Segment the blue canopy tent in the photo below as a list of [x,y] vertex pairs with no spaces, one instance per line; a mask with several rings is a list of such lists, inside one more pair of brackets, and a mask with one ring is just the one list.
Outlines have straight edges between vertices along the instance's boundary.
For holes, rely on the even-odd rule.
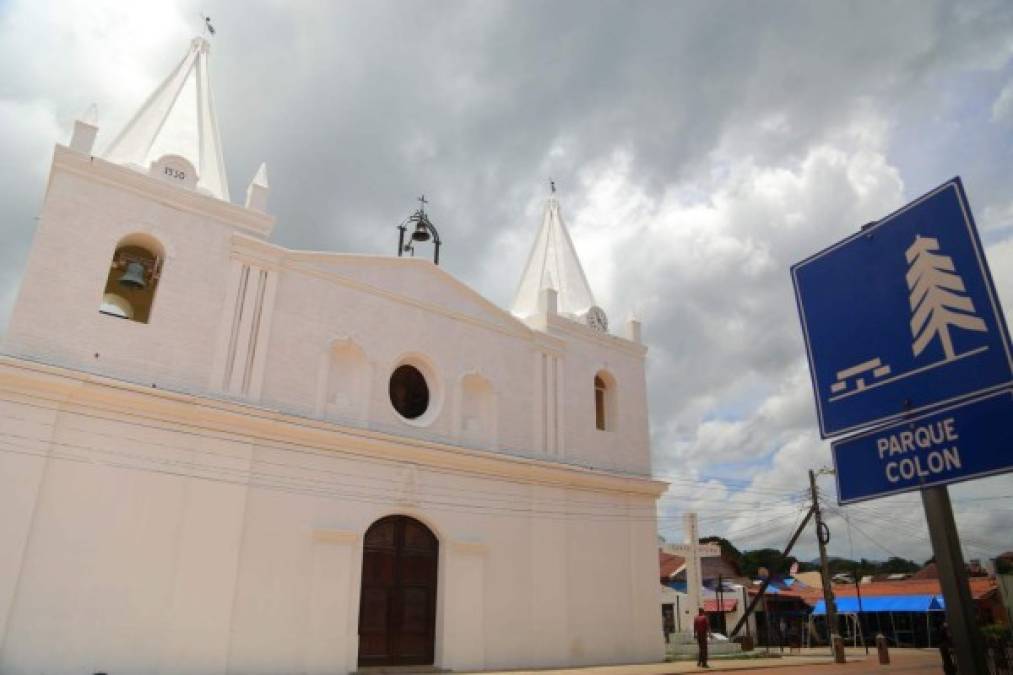
[[[943,612],[945,605],[941,595],[923,594],[921,595],[902,595],[862,596],[860,608],[857,596],[842,596],[836,598],[837,611],[841,615],[853,615],[856,622],[861,622],[860,615],[888,613],[890,622],[890,633],[894,642],[899,645],[909,640],[901,640],[901,636],[908,636],[912,645],[917,641],[916,636],[922,632],[914,628],[913,615],[925,615],[925,640],[931,647],[932,639],[932,629],[930,623],[931,613]],[[824,600],[818,600],[812,613],[813,617],[826,615],[826,608]],[[895,614],[901,614],[904,620],[898,630]],[[876,622],[880,632],[887,633],[877,615]]]
[[[889,595],[887,596],[877,596],[863,597],[860,610],[857,597],[847,596],[836,598],[837,611],[845,613],[896,612],[919,612],[941,611],[945,609],[942,596],[932,595]],[[826,615],[826,608],[824,600],[818,600],[813,612],[814,615]]]

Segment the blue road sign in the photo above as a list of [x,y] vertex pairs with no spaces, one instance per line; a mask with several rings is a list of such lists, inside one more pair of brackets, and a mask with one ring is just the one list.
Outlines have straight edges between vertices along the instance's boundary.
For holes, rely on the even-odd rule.
[[1013,470],[1013,390],[1006,390],[889,426],[832,443],[839,503],[846,504],[936,485],[942,485]]
[[956,178],[850,237],[793,266],[791,270],[811,372],[821,435],[825,437],[846,433],[1008,386],[1013,378],[1013,364],[1009,336],[960,179]]

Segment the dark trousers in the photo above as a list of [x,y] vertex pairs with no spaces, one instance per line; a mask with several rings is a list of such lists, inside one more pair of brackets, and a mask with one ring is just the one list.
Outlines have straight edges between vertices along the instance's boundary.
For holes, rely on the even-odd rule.
[[957,672],[956,666],[953,660],[952,646],[943,644],[939,647],[944,675],[955,675]]
[[707,666],[708,648],[707,637],[697,637],[697,641],[699,652],[697,665],[703,666]]

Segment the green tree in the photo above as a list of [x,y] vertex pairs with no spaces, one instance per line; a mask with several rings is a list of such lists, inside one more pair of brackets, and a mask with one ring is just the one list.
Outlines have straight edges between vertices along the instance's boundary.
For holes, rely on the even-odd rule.
[[699,543],[703,544],[712,543],[718,544],[721,550],[723,559],[730,562],[741,571],[743,567],[743,554],[730,542],[722,537],[716,536],[707,536],[699,539]]

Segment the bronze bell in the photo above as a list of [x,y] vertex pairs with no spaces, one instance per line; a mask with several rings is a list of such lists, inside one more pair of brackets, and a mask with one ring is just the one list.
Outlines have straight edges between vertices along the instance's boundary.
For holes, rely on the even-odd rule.
[[145,274],[145,266],[141,263],[132,261],[127,263],[126,269],[122,276],[118,279],[118,283],[123,286],[136,290],[141,290],[146,287]]
[[416,223],[416,228],[411,237],[413,241],[422,242],[428,241],[430,238],[430,233],[422,221]]

